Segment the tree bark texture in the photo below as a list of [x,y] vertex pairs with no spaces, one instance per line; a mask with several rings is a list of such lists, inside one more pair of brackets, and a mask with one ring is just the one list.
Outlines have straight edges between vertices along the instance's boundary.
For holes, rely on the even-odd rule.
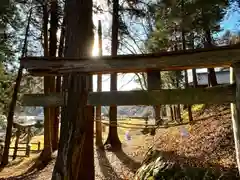
[[[109,132],[108,137],[105,143],[106,144],[110,144],[112,149],[115,150],[117,150],[121,148],[121,144],[120,140],[118,136],[117,127],[117,106],[115,105],[111,105],[109,111],[109,122],[110,120],[109,127]],[[112,45],[111,54],[112,56],[116,56],[117,55],[118,45],[118,40],[119,20],[119,0],[115,0],[114,2],[113,0],[113,8],[112,27]],[[117,90],[117,73],[112,73],[110,77],[110,90],[113,91]]]
[[[60,133],[60,137],[58,155],[55,165],[52,177],[53,180],[63,180],[67,179],[76,180],[90,180],[94,179],[93,133],[93,106],[87,106],[87,99],[88,91],[91,90],[92,78],[90,75],[72,72],[69,76],[64,75],[63,87],[67,86],[66,98],[67,104],[62,110],[62,119]],[[71,57],[75,58],[78,57],[91,56],[93,41],[92,5],[92,0],[68,0],[66,3],[66,34],[65,53],[65,57]]]

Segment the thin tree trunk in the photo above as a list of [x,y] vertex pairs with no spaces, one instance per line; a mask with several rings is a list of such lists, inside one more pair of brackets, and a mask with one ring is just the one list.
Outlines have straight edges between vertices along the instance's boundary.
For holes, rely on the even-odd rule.
[[[57,12],[58,4],[57,0],[51,0],[51,6],[50,10],[51,14],[50,23],[50,41],[49,56],[52,57],[56,57],[57,45],[57,39],[58,21],[58,16]],[[57,149],[58,145],[58,131],[59,125],[58,115],[60,115],[55,112],[56,108],[55,107],[51,107],[50,110],[50,115],[52,126],[51,133],[52,149],[53,151]],[[51,94],[52,92],[56,92],[56,81],[55,77],[50,77],[51,79],[50,90]],[[59,87],[57,88],[61,89]],[[59,85],[60,87],[60,84],[58,84]]]
[[[105,144],[110,144],[112,149],[115,150],[117,150],[121,148],[121,144],[120,140],[118,136],[117,129],[117,106],[115,105],[111,105],[109,111],[109,122],[110,120],[109,127],[109,132],[107,140]],[[114,2],[113,0],[113,9],[112,28],[112,48],[111,52],[112,56],[116,56],[117,55],[118,45],[118,39],[119,21],[119,14],[118,16],[119,10],[119,0],[115,0]],[[117,90],[117,73],[112,73],[110,79],[110,90],[113,91]]]
[[[196,69],[192,69],[193,84],[193,87],[196,88],[197,88],[198,84],[197,77]],[[191,32],[190,47],[193,49],[195,49],[194,40],[194,34],[195,33]]]
[[[188,113],[188,118],[191,123],[193,120],[192,112],[191,105],[187,105]],[[183,71],[185,72],[185,87],[186,89],[189,88],[188,79],[188,74],[187,70]]]
[[197,78],[196,69],[192,69],[193,83],[193,87],[196,88],[198,87],[198,83]]
[[[14,113],[18,96],[18,92],[20,87],[20,83],[22,78],[23,68],[24,67],[20,66],[17,76],[16,81],[13,92],[12,99],[9,106],[7,121],[7,125],[5,141],[3,156],[1,164],[1,166],[4,166],[8,164],[9,150],[10,145],[11,141],[12,134],[12,130],[14,118]],[[27,39],[30,26],[30,23],[32,15],[32,9],[30,9],[26,30],[25,34],[24,45],[22,49],[22,54],[21,56],[23,57],[27,55]]]
[[171,120],[174,121],[175,120],[174,117],[173,106],[171,105],[169,105],[170,110]]
[[[101,105],[100,105],[96,107],[96,146],[101,147],[103,146],[102,137],[102,131],[101,114]],[[101,22],[99,19],[98,24],[98,45],[99,55],[101,58],[102,54],[102,29]],[[100,92],[102,91],[102,75],[100,74],[98,74],[97,79],[97,91]]]
[[[217,85],[217,81],[216,74],[214,68],[208,68],[208,74],[209,86],[215,86]],[[212,41],[211,32],[209,28],[208,27],[205,31],[205,36],[207,43],[207,47],[212,47],[213,45],[212,46]]]
[[[186,50],[186,46],[185,31],[183,26],[182,29],[182,46],[183,50]],[[190,122],[193,120],[192,114],[191,105],[187,105],[188,114],[188,118]],[[185,75],[185,88],[188,88],[189,87],[188,80],[188,74],[187,70],[184,71]],[[184,1],[182,0],[182,13],[184,13]],[[182,18],[184,22],[184,15]]]
[[[180,122],[182,121],[181,114],[180,104],[177,104],[176,107],[176,120]],[[177,75],[176,80],[176,85],[177,89],[180,88],[179,85],[179,78]]]
[[[59,127],[60,117],[59,118],[60,112],[60,107],[56,107],[55,110],[55,119],[54,123],[55,131],[53,133],[54,138],[52,138],[57,140],[57,142],[52,144],[53,151],[57,150],[58,146]],[[62,57],[63,55],[64,44],[65,36],[65,17],[64,15],[61,29],[61,31],[59,44],[58,51],[58,57]],[[62,80],[61,76],[57,76],[56,81],[56,92],[61,92],[61,86],[62,88],[61,84]]]
[[[93,106],[87,106],[87,101],[88,91],[91,90],[92,81],[90,75],[83,73],[76,73],[72,72],[68,78],[65,74],[63,87],[68,84],[67,99],[67,106],[63,108],[62,119],[60,133],[60,137],[58,155],[55,165],[52,178],[54,180],[63,180],[67,179],[76,180],[80,179],[93,180],[94,178],[94,165],[93,142]],[[93,41],[92,7],[93,2],[90,0],[72,0],[70,1],[66,1],[66,40],[65,57],[77,58],[82,57],[91,56]]]
[[[41,154],[40,159],[43,162],[47,162],[51,159],[52,151],[51,132],[51,125],[50,112],[49,108],[44,108],[44,148]],[[48,20],[49,16],[48,11],[48,6],[46,2],[43,6],[43,29],[44,47],[44,55],[46,58],[49,54],[48,49],[49,48],[48,43]],[[50,77],[44,77],[44,94],[48,94],[51,81],[49,78]]]

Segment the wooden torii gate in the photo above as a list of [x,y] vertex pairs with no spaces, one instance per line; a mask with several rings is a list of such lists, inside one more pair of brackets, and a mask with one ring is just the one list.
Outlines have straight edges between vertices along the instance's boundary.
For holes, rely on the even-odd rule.
[[[117,72],[118,73],[130,73],[147,72],[148,76],[148,91],[123,91],[101,92],[89,92],[87,104],[94,106],[100,105],[103,106],[116,105],[120,106],[133,105],[155,105],[156,107],[160,104],[213,104],[232,103],[232,118],[235,141],[236,153],[238,166],[240,166],[240,130],[240,79],[240,45],[229,46],[216,47],[209,49],[200,49],[171,52],[165,52],[157,54],[131,55],[108,56],[96,57],[89,57],[78,59],[57,58],[35,57],[25,57],[21,59],[21,65],[28,70],[31,75],[38,76],[59,76],[76,72],[82,72],[90,74],[100,74]],[[170,89],[159,89],[160,79],[160,71],[164,71],[181,70],[197,68],[211,68],[213,67],[233,67],[235,72],[235,76],[231,76],[233,81],[235,78],[235,83],[227,85],[207,88]],[[24,106],[66,106],[67,93],[63,93],[43,94],[28,94],[24,96],[23,100]],[[94,167],[92,167],[91,171],[94,171]]]

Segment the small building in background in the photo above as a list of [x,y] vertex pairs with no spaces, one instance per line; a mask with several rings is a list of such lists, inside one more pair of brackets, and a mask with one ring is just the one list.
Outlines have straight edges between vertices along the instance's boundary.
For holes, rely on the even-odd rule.
[[[230,84],[230,73],[229,69],[225,69],[227,70],[219,71],[214,72],[216,73],[217,83],[221,85],[226,84]],[[197,75],[198,87],[207,87],[208,85],[208,72],[197,72]],[[192,79],[189,83],[189,86],[193,86],[193,82]]]

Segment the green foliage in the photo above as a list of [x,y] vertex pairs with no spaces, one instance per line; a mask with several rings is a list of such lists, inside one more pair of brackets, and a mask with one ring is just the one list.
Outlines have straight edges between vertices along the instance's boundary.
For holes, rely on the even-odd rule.
[[[207,38],[207,33],[210,32],[210,35],[215,32],[220,30],[219,22],[222,20],[226,12],[225,11],[229,4],[228,0],[215,0],[211,1],[205,0],[200,0],[196,1],[190,0],[175,0],[173,1],[163,0],[155,4],[151,4],[152,8],[150,9],[154,10],[153,14],[151,18],[154,23],[154,28],[150,33],[145,43],[146,52],[157,53],[164,51],[175,51],[183,49],[183,39],[182,37],[184,32],[185,44],[185,48],[197,48],[205,46],[205,42],[210,40],[205,38]],[[179,71],[175,72],[162,72],[162,88],[178,88],[183,86],[183,73]],[[141,79],[146,78],[142,76]],[[141,80],[137,80],[138,82]]]
[[[12,97],[13,88],[15,83],[16,75],[18,68],[18,58],[21,54],[25,32],[28,13],[29,15],[29,10],[33,3],[37,3],[35,8],[34,15],[31,21],[31,27],[34,27],[34,33],[32,32],[29,33],[31,38],[28,37],[28,44],[32,45],[31,44],[32,38],[36,45],[36,42],[33,36],[38,36],[37,32],[37,28],[41,27],[39,26],[41,19],[38,17],[42,17],[36,12],[41,12],[38,8],[40,2],[20,1],[16,0],[14,1],[2,0],[0,6],[0,114],[7,114],[8,106]],[[20,97],[17,102],[18,106],[20,104],[21,96],[25,93],[30,92],[37,89],[41,89],[37,84],[41,84],[41,80],[38,78],[34,78],[24,75],[21,84],[20,93],[19,91]],[[30,46],[30,50],[34,46]],[[35,22],[38,20],[38,23]]]

